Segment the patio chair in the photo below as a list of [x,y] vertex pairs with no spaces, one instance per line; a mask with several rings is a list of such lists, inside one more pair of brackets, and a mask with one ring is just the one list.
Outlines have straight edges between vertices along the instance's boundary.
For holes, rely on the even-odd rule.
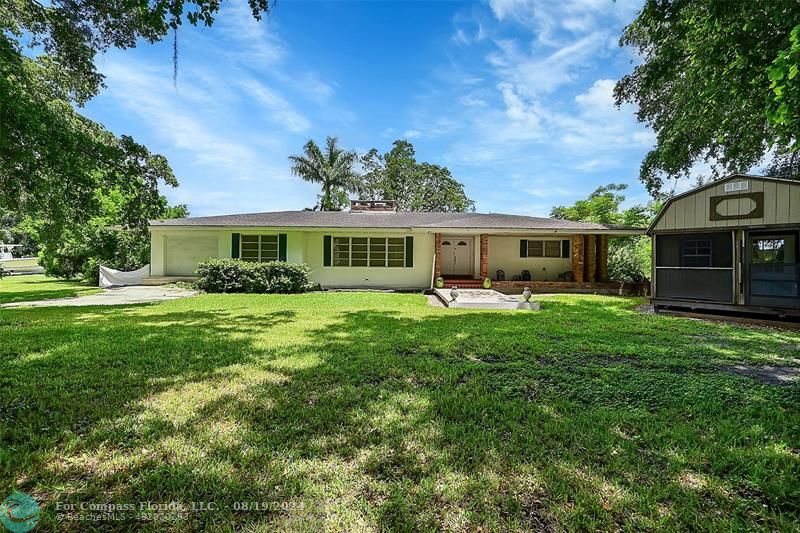
[[497,281],[504,281],[505,279],[505,274],[504,270],[500,269],[499,268],[496,272],[495,279]]
[[531,275],[529,270],[523,270],[521,273],[522,282],[523,281],[531,281]]

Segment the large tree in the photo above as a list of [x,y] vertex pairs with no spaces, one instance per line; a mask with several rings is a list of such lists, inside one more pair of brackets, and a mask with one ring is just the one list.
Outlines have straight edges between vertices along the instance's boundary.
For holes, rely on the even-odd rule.
[[[652,221],[660,206],[655,200],[646,206],[636,205],[625,209],[621,207],[625,200],[624,192],[628,186],[624,184],[611,184],[599,187],[584,200],[579,200],[570,206],[554,206],[549,215],[554,218],[631,227],[645,227]],[[648,236],[631,236],[611,239],[609,243],[608,267],[609,275],[613,281],[638,282],[649,278],[651,262],[651,244]]]
[[390,151],[383,155],[373,148],[361,158],[364,173],[359,188],[359,198],[366,200],[395,200],[399,211],[426,211],[459,212],[474,210],[474,202],[467,197],[462,184],[453,178],[449,170],[445,167],[416,160],[414,146],[406,140],[397,140]]
[[712,178],[727,173],[745,171],[762,162],[766,153],[777,158],[771,165],[772,170],[798,177],[795,164],[779,164],[787,159],[793,160],[798,124],[798,35],[800,20],[800,3],[795,0],[743,1],[692,0],[647,0],[638,17],[625,29],[620,44],[635,47],[644,61],[619,81],[615,89],[616,103],[631,102],[638,105],[638,117],[655,131],[658,141],[642,162],[640,177],[651,193],[658,194],[665,179],[686,176],[695,163],[705,160],[712,163]]
[[603,224],[633,227],[643,227],[648,225],[657,206],[654,203],[648,206],[636,205],[623,210],[620,205],[625,201],[624,191],[629,187],[625,184],[612,184],[601,186],[591,193],[586,200],[578,200],[571,206],[556,206],[551,209],[550,216],[554,218]]
[[188,216],[186,205],[169,206],[163,194],[143,202],[139,195],[118,189],[105,190],[97,189],[92,198],[91,216],[80,224],[73,224],[63,227],[56,227],[46,219],[26,217],[17,225],[17,229],[39,245],[39,261],[48,275],[70,278],[81,276],[88,281],[97,282],[99,264],[121,270],[134,270],[150,263],[150,243],[148,223],[150,219],[178,218]]
[[[6,0],[0,3],[0,206],[21,214],[34,215],[53,224],[76,224],[93,216],[93,199],[98,188],[107,192],[116,189],[139,195],[142,202],[157,202],[159,182],[175,185],[176,181],[164,158],[152,154],[128,137],[116,137],[97,124],[83,117],[76,110],[102,89],[103,76],[95,68],[95,57],[111,47],[126,48],[135,46],[139,40],[155,42],[167,36],[170,29],[177,29],[183,21],[211,26],[222,2],[215,0],[168,0],[155,2],[119,0],[57,0],[41,3],[35,0]],[[268,0],[248,0],[255,18],[268,9]]]
[[355,151],[348,151],[340,146],[336,137],[327,137],[324,151],[311,139],[304,145],[303,154],[290,156],[291,170],[294,175],[308,182],[320,184],[322,191],[318,198],[317,208],[324,211],[335,211],[340,210],[349,205],[349,198],[348,194],[357,190],[359,176],[355,169],[358,157]]

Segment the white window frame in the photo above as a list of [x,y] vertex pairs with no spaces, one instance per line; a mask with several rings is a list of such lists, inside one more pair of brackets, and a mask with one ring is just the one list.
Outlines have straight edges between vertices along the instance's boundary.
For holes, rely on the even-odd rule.
[[[411,268],[406,266],[407,253],[406,246],[406,236],[345,236],[331,235],[331,268]],[[366,239],[367,243],[366,255],[367,265],[352,265],[353,239]],[[335,264],[335,243],[337,239],[347,239],[348,245],[348,265],[339,265]],[[402,241],[402,260],[400,265],[389,265],[389,239],[398,239]],[[383,240],[384,252],[384,265],[371,265],[370,262],[372,255],[372,240],[379,240]]]

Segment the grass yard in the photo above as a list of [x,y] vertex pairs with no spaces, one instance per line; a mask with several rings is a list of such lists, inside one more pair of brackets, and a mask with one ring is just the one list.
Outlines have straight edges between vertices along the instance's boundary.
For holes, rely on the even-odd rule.
[[55,278],[50,278],[40,274],[30,275],[6,276],[0,279],[0,304],[16,302],[72,297],[100,292],[99,288],[90,286],[77,281],[66,281]]
[[[0,494],[22,489],[42,502],[41,530],[322,530],[521,530],[608,529],[797,530],[800,525],[800,383],[779,386],[727,371],[727,364],[800,366],[800,334],[640,314],[633,309],[640,301],[590,296],[547,297],[540,313],[444,309],[429,306],[423,296],[367,293],[313,293],[299,296],[207,295],[141,307],[0,309]],[[177,501],[188,507],[185,514],[151,510],[120,513],[99,522],[56,521],[68,504],[136,504],[147,501],[162,505]]]

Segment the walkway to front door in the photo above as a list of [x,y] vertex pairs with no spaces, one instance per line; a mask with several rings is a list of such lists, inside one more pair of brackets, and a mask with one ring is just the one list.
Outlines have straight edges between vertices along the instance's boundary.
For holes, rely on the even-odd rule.
[[468,278],[472,277],[473,263],[473,237],[455,237],[443,236],[441,246],[442,255],[441,272],[443,276],[463,276]]
[[442,289],[436,288],[434,291],[436,295],[445,306],[455,308],[505,309],[534,310],[540,310],[540,303],[537,301],[524,301],[520,295],[507,295],[491,289],[462,289],[458,290],[456,299],[452,299],[452,293],[450,289]]

